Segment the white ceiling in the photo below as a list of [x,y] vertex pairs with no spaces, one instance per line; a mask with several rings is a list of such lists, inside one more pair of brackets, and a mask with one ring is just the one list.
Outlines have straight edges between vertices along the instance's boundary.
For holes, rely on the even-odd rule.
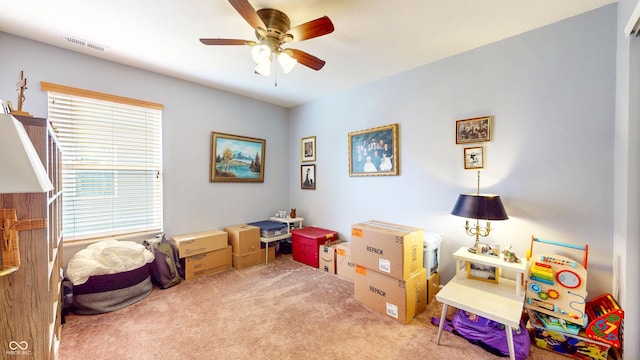
[[[291,20],[291,27],[327,15],[335,25],[334,33],[286,46],[305,51],[326,61],[324,68],[317,72],[300,65],[284,76],[278,67],[277,76],[263,77],[255,74],[249,46],[204,46],[198,38],[226,38],[255,40],[254,30],[226,0],[120,0],[98,1],[76,0],[0,0],[0,31],[32,39],[71,50],[187,80],[287,107],[292,107],[407,70],[616,2],[616,0],[310,0],[248,0],[255,9],[274,8],[285,12]],[[67,42],[62,35],[68,35],[105,47],[103,52]]]

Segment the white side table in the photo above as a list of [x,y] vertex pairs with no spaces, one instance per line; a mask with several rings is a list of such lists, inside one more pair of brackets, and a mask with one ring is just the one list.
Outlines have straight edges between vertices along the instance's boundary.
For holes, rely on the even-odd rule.
[[301,228],[304,218],[299,217],[293,218],[290,217],[286,218],[271,217],[270,220],[272,221],[279,222],[287,224],[287,230],[285,234],[283,234],[271,237],[260,237],[261,242],[265,243],[265,266],[269,265],[268,264],[269,248],[269,243],[272,242],[282,240],[291,237],[290,228],[291,230],[291,224],[298,224],[296,228]]
[[[527,267],[527,262],[511,263],[505,261],[501,257],[494,257],[470,253],[465,246],[453,253],[456,260],[456,276],[438,292],[435,297],[443,306],[436,342],[438,345],[446,317],[448,306],[451,305],[459,309],[464,310],[500,323],[504,324],[509,348],[510,359],[515,359],[512,329],[518,329],[523,310],[525,293],[522,284],[522,279]],[[466,278],[466,274],[461,271],[462,264],[466,261],[492,266],[516,272],[516,281],[500,277],[499,282],[495,283]]]

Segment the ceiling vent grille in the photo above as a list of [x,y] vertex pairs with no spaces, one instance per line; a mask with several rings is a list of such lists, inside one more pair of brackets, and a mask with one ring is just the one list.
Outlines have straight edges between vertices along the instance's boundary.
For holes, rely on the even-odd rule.
[[74,36],[63,34],[63,38],[68,42],[77,45],[85,47],[99,51],[104,51],[105,47],[99,44],[90,42],[87,41]]

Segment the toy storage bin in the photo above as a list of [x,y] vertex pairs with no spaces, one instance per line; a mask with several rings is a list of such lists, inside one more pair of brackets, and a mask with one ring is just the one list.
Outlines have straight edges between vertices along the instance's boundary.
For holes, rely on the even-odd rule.
[[338,239],[338,235],[337,231],[314,227],[305,227],[291,230],[292,238],[292,255],[294,260],[308,265],[317,268],[319,267],[319,246],[333,242]]
[[544,327],[543,323],[531,312],[534,310],[529,310],[529,324],[532,328],[533,334],[533,342],[537,347],[570,357],[584,360],[584,359],[607,360],[609,350],[611,346],[605,343],[588,338],[583,330],[576,335],[571,334],[567,332],[552,330]]

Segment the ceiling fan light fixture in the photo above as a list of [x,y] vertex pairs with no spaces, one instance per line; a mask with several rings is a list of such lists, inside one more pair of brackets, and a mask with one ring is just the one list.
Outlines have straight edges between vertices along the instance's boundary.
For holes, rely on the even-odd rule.
[[266,63],[270,63],[271,57],[272,52],[270,47],[264,44],[260,44],[253,47],[251,52],[253,60],[258,64]]
[[271,62],[267,61],[263,61],[265,62],[258,63],[254,70],[256,74],[259,74],[263,76],[270,76],[271,64]]
[[289,73],[294,67],[297,63],[297,60],[292,57],[284,51],[281,51],[278,55],[278,61],[283,69],[284,73]]

